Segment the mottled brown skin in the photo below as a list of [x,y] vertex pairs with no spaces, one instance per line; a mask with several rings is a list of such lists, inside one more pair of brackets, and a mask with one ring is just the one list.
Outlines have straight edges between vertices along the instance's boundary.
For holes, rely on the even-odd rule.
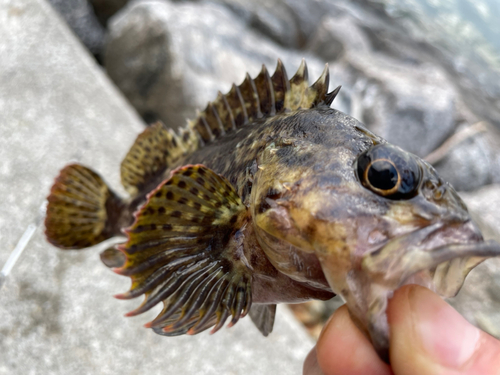
[[[358,156],[371,147],[386,142],[371,133],[356,120],[334,109],[321,106],[313,109],[293,111],[244,126],[198,150],[178,164],[202,163],[228,179],[251,211],[251,220],[239,231],[244,238],[245,255],[253,268],[253,303],[299,302],[308,299],[328,299],[335,293],[340,294],[347,302],[354,320],[370,336],[381,356],[385,355],[388,334],[385,312],[386,301],[393,291],[404,283],[417,282],[449,296],[457,292],[466,273],[483,258],[467,258],[461,268],[466,270],[444,293],[442,285],[435,285],[433,279],[437,266],[421,271],[404,280],[398,276],[386,281],[383,270],[362,267],[367,258],[395,260],[399,256],[395,250],[388,256],[381,251],[392,240],[410,236],[409,243],[427,244],[425,250],[452,243],[472,243],[482,241],[481,234],[471,222],[465,206],[452,188],[441,180],[431,166],[418,158],[423,175],[417,195],[409,200],[389,200],[363,187],[355,173],[354,165]],[[422,228],[431,228],[424,233]]]
[[[333,113],[341,113],[326,107],[313,110],[301,110],[276,116],[272,118],[251,123],[221,138],[215,139],[212,143],[200,148],[191,155],[181,159],[152,182],[137,196],[124,213],[122,222],[132,223],[131,216],[144,201],[146,195],[150,192],[149,185],[156,186],[169,177],[171,171],[180,166],[188,164],[202,164],[228,179],[237,191],[245,205],[251,206],[251,194],[256,174],[260,171],[259,163],[268,146],[274,144],[281,145],[283,156],[283,167],[290,172],[304,160],[300,157],[294,157],[289,151],[295,152],[288,148],[305,138],[305,134],[318,131],[316,124],[310,127],[308,117],[313,116],[315,111],[326,112],[320,116],[329,116]],[[254,224],[250,221],[240,231],[244,238],[245,255],[253,269],[253,303],[295,303],[313,299],[327,300],[334,296],[326,280],[316,255],[304,253],[303,251],[288,244],[277,252],[287,258],[285,262],[290,264],[288,272],[282,272],[283,267],[273,267],[272,257],[264,252],[256,236]],[[322,143],[321,136],[311,142]],[[274,193],[271,185],[268,189],[269,196]],[[267,194],[263,201],[264,206],[267,198]],[[334,147],[326,143],[325,147]]]

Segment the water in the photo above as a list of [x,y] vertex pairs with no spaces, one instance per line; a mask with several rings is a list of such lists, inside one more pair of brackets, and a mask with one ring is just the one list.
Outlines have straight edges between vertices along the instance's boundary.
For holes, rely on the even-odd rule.
[[451,60],[457,72],[473,76],[477,79],[489,96],[500,98],[500,0],[369,0],[369,2],[382,4],[388,15],[396,21],[404,24],[406,28],[412,32],[414,38],[425,41],[440,48]]

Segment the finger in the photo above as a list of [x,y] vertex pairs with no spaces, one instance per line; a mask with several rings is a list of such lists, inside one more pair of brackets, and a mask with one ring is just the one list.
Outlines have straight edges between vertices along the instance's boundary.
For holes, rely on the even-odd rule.
[[388,311],[389,323],[391,328],[390,345],[391,349],[390,353],[391,363],[394,372],[399,375],[434,374],[450,375],[467,374],[500,374],[500,342],[467,322],[463,317],[437,295],[425,288],[413,285],[409,285],[398,290],[390,301]]
[[309,353],[304,363],[303,370],[303,375],[324,375],[324,374],[320,367],[318,362],[317,357],[316,347],[313,347],[313,348]]
[[316,346],[316,355],[319,366],[325,375],[390,375],[392,373],[388,365],[383,362],[378,356],[369,341],[354,324],[350,318],[346,307],[344,306],[336,311],[332,317],[327,323],[322,332]]

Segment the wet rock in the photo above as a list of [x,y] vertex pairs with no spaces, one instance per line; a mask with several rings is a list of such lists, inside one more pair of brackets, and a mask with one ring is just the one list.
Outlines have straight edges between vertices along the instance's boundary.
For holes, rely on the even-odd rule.
[[94,12],[92,7],[87,0],[48,0],[51,4],[59,13],[86,47],[95,55],[99,55],[101,53],[104,43],[105,33],[105,29],[99,22]]
[[[141,326],[153,315],[127,319],[122,315],[137,306],[139,301],[124,302],[113,299],[112,295],[129,289],[130,281],[111,272],[99,261],[99,248],[82,251],[60,251],[46,243],[42,228],[38,228],[25,252],[0,291],[0,375],[46,374],[103,374],[232,374],[301,373],[303,360],[313,344],[306,333],[284,308],[279,308],[274,332],[267,338],[263,338],[247,317],[231,329],[225,329],[213,336],[207,333],[196,336],[164,338]],[[27,226],[36,221],[39,210],[59,169],[69,162],[78,162],[94,167],[121,195],[119,163],[144,125],[92,58],[48,4],[41,0],[0,0],[0,37],[2,49],[2,62],[0,66],[0,171],[0,221],[2,244],[0,251],[0,268],[4,264]]]
[[[471,322],[496,337],[500,339],[500,257],[487,260],[472,271],[467,278],[463,287],[457,297],[448,301]],[[474,220],[478,225],[486,239],[493,239],[500,242],[500,184],[492,184],[470,193],[462,193],[461,195],[468,207]]]
[[[272,71],[278,58],[282,59],[289,74],[293,75],[303,57],[307,58],[310,78],[318,77],[324,65],[311,55],[286,50],[277,44],[262,38],[239,21],[235,15],[220,5],[201,3],[171,3],[167,1],[139,1],[129,5],[110,20],[110,36],[105,55],[105,66],[109,75],[143,117],[149,122],[160,119],[173,128],[183,126],[187,118],[191,118],[210,101],[215,99],[218,91],[227,92],[233,83],[240,84],[248,71],[252,77],[257,75],[263,63]],[[337,82],[334,75],[331,82]]]

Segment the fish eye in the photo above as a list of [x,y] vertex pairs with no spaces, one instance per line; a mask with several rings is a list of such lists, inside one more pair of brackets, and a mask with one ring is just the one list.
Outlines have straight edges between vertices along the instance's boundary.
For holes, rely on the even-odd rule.
[[358,178],[364,187],[385,198],[396,200],[409,199],[417,194],[421,179],[421,170],[413,156],[393,146],[382,144],[373,147],[361,154],[357,159],[355,168]]

